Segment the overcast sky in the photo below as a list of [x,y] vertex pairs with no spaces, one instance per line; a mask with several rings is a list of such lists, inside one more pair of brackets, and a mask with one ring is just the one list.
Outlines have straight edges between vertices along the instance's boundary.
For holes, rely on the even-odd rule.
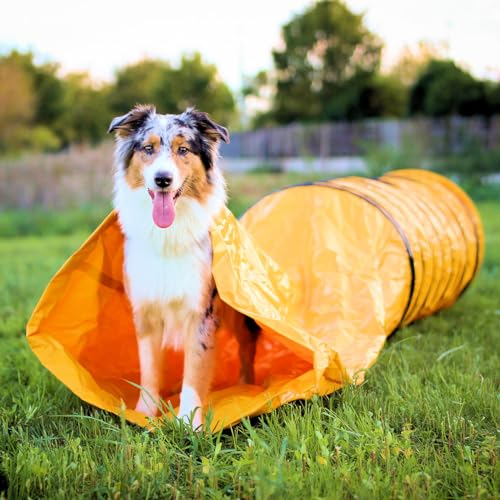
[[[304,0],[254,0],[245,2],[236,0],[186,0],[182,1],[152,0],[145,2],[125,0],[16,0],[2,0],[0,23],[0,52],[4,53],[12,48],[33,50],[40,60],[54,60],[61,63],[64,71],[88,70],[94,78],[110,80],[116,68],[146,56],[163,58],[175,63],[183,52],[200,51],[206,61],[216,64],[223,79],[234,89],[239,89],[242,74],[251,74],[272,67],[271,49],[279,43],[280,26],[312,2]],[[355,12],[365,12],[366,25],[384,39],[387,48],[384,56],[386,64],[395,59],[405,44],[415,46],[420,39],[438,43],[447,42],[448,54],[479,76],[500,79],[500,0],[346,0],[347,5]]]

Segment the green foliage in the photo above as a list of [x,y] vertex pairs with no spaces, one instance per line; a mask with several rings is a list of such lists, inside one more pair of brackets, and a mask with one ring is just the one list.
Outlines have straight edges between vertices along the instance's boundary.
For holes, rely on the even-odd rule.
[[302,13],[296,16],[282,28],[283,49],[273,51],[276,76],[276,91],[273,104],[274,119],[279,123],[288,123],[297,120],[322,120],[344,118],[352,118],[363,116],[363,112],[359,110],[359,95],[379,68],[382,43],[376,36],[367,30],[363,23],[363,16],[353,14],[341,0],[323,0],[313,4]]
[[23,54],[13,51],[8,55],[0,58],[0,153],[15,153],[27,149],[37,152],[57,150],[63,144],[55,130],[55,124],[62,114],[60,99],[62,95],[62,84],[55,74],[57,69],[56,65],[48,65],[36,66],[33,61],[33,54]]
[[59,138],[50,128],[39,125],[34,127],[30,133],[30,144],[28,148],[36,152],[47,152],[56,151],[60,149],[61,145],[61,141]]
[[243,94],[271,104],[269,109],[256,115],[253,120],[254,127],[258,127],[295,122],[313,122],[360,119],[367,117],[400,117],[410,114],[422,114],[430,116],[449,116],[455,114],[466,116],[479,115],[491,116],[500,112],[500,84],[476,79],[451,61],[442,59],[440,48],[424,43],[420,44],[416,53],[407,49],[389,73],[379,73],[382,44],[379,38],[365,27],[362,15],[353,14],[342,0],[319,0],[298,14],[282,27],[282,48],[273,51],[274,71],[260,72],[244,84]]
[[95,144],[105,137],[107,129],[109,125],[111,113],[107,97],[108,97],[108,87],[94,88],[89,75],[85,73],[75,73],[66,76],[64,80],[65,90],[65,102],[67,111],[60,122],[64,131],[66,142],[77,143],[88,143]]
[[32,127],[17,128],[18,132],[13,138],[10,144],[20,151],[25,150],[29,150],[33,152],[54,152],[60,149],[62,143],[61,139],[47,126],[39,125]]
[[63,133],[59,126],[60,121],[66,111],[65,93],[64,82],[58,75],[59,67],[58,63],[52,63],[36,64],[34,60],[34,56],[32,52],[22,53],[14,51],[0,59],[4,61],[10,61],[23,71],[30,80],[35,96],[33,108],[34,115],[33,120],[35,124],[49,128],[63,139]]
[[471,75],[459,67],[452,60],[431,60],[411,89],[409,110],[411,114],[424,114],[432,116],[448,116],[454,114],[466,116],[489,114],[489,109],[485,82],[474,79]]
[[401,148],[369,142],[360,144],[364,157],[367,169],[367,174],[371,177],[378,177],[391,170],[410,168],[429,168],[443,174],[451,177],[477,200],[491,200],[500,199],[500,184],[488,180],[488,176],[500,173],[500,149],[487,150],[479,142],[465,137],[463,150],[459,153],[445,156],[429,158],[426,154],[425,145],[418,142],[414,136],[404,136],[402,142]]
[[248,174],[252,175],[271,174],[279,174],[283,172],[283,167],[275,163],[259,163],[249,170],[248,169]]
[[500,200],[500,183],[496,182],[477,182],[477,180],[466,176],[463,176],[457,180],[463,189],[467,191],[474,200],[478,202],[489,201],[496,201]]
[[227,125],[232,121],[235,111],[235,102],[231,92],[225,83],[221,82],[217,74],[217,67],[204,62],[198,52],[191,55],[184,55],[178,68],[170,68],[163,71],[156,83],[154,95],[159,108],[172,113],[181,113],[187,108],[193,106],[210,114],[216,120]]
[[161,112],[175,113],[183,111],[190,105],[211,113],[215,119],[227,125],[236,118],[235,103],[231,90],[219,78],[216,67],[204,62],[199,53],[183,57],[178,67],[172,67],[166,61],[146,59],[118,70],[114,82],[97,85],[87,73],[77,73],[61,76],[59,65],[54,63],[36,64],[32,53],[12,52],[0,58],[0,154],[15,154],[26,150],[51,151],[73,143],[97,143],[105,137],[108,126],[112,117],[126,112],[138,103],[155,103]]
[[18,149],[20,146],[21,138],[24,133],[25,129],[31,125],[34,115],[33,107],[35,100],[35,96],[31,79],[20,65],[12,58],[0,58],[0,153]]
[[423,145],[418,143],[415,137],[407,136],[403,138],[401,148],[385,145],[380,145],[376,143],[368,142],[360,144],[364,157],[367,169],[367,174],[371,177],[378,177],[391,170],[409,168],[420,168],[424,166],[425,157]]
[[156,91],[159,81],[162,77],[163,73],[170,69],[169,63],[159,60],[146,59],[129,65],[117,71],[114,85],[109,91],[109,100],[112,111],[117,115],[123,114],[130,110],[133,106],[139,103],[155,103]]
[[184,55],[181,60],[180,65],[176,68],[161,60],[144,60],[118,71],[116,77],[116,84],[110,88],[109,93],[112,109],[118,115],[126,112],[137,103],[154,103],[160,112],[179,113],[183,111],[188,107],[193,106],[209,113],[216,119],[226,124],[230,122],[235,111],[235,102],[230,90],[218,77],[216,67],[203,61],[199,52],[190,56]]
[[486,98],[488,105],[488,114],[494,115],[495,114],[500,114],[500,82],[485,82],[485,88]]
[[[498,202],[479,205],[485,225],[487,246],[483,272],[465,295],[450,309],[401,330],[391,338],[361,386],[348,386],[328,397],[288,404],[270,413],[214,434],[196,433],[169,422],[152,433],[85,404],[63,386],[34,358],[24,338],[24,326],[48,279],[84,239],[84,235],[0,239],[0,334],[2,358],[0,369],[0,497],[21,498],[311,498],[496,498],[500,495],[498,366],[499,362],[498,297],[500,293],[500,206]],[[240,186],[249,187],[248,176]]]
[[427,41],[419,41],[414,47],[406,46],[402,49],[396,60],[391,66],[388,75],[399,81],[407,88],[411,87],[416,81],[419,76],[431,60],[435,60],[442,59],[445,49],[445,44],[441,43],[435,43]]
[[[87,74],[68,75],[63,78],[59,76],[59,65],[54,63],[36,64],[32,53],[22,54],[14,51],[0,58],[0,68],[7,66],[13,67],[17,72],[16,80],[18,89],[16,95],[0,86],[0,101],[7,99],[11,106],[27,106],[29,101],[29,120],[18,116],[3,116],[13,131],[17,131],[5,143],[4,151],[25,151],[26,149],[36,151],[53,151],[72,142],[95,142],[104,136],[110,116],[103,88],[95,88]],[[28,98],[19,95],[26,79],[32,95]],[[0,123],[0,136],[2,127]]]
[[29,70],[33,77],[35,91],[37,96],[35,120],[37,123],[54,128],[57,132],[62,132],[57,126],[62,117],[67,110],[66,106],[64,82],[58,77],[59,65],[54,63],[50,63],[39,66],[32,63]]
[[390,76],[376,75],[362,88],[358,100],[358,109],[355,113],[359,116],[370,117],[392,117],[396,118],[405,116],[407,107],[408,93],[406,88],[400,80]]
[[489,150],[483,147],[478,141],[470,140],[465,141],[464,150],[460,153],[437,159],[434,163],[438,170],[448,175],[458,175],[460,179],[470,184],[481,184],[488,175],[500,173],[500,148]]

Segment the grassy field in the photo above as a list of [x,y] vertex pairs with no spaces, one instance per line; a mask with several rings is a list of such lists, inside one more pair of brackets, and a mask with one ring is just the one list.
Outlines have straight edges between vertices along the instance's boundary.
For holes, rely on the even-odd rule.
[[[83,219],[79,211],[61,214],[12,212],[0,216],[0,296],[0,429],[0,497],[17,498],[284,498],[500,498],[499,418],[500,402],[500,200],[479,202],[487,236],[487,256],[479,278],[454,307],[400,331],[392,337],[361,387],[348,386],[329,397],[294,403],[216,434],[193,434],[168,423],[154,434],[124,422],[118,418],[83,403],[43,368],[28,348],[24,335],[25,323],[47,281],[109,207],[94,207]],[[231,178],[232,207],[238,214],[265,192],[305,179],[295,176],[250,175]]]

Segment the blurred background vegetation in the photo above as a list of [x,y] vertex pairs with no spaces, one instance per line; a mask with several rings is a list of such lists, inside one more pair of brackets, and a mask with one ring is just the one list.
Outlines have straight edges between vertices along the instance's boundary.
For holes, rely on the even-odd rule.
[[[281,45],[272,51],[273,68],[246,78],[242,88],[236,91],[221,80],[215,65],[205,62],[200,53],[185,54],[176,65],[166,60],[146,58],[117,69],[111,81],[97,82],[87,73],[65,73],[57,62],[39,62],[35,53],[13,50],[0,56],[0,209],[56,209],[107,205],[111,193],[110,176],[112,149],[105,132],[112,117],[126,112],[137,103],[154,103],[160,112],[177,113],[192,105],[207,112],[231,129],[233,141],[222,153],[231,160],[225,165],[227,171],[237,164],[245,139],[247,150],[266,152],[241,170],[271,174],[287,169],[275,156],[286,156],[279,146],[287,141],[297,145],[296,137],[302,137],[311,147],[301,145],[293,148],[303,171],[314,170],[314,157],[342,155],[331,146],[326,153],[321,142],[346,144],[348,140],[354,145],[346,154],[361,157],[365,173],[376,176],[392,168],[415,167],[433,168],[451,175],[482,197],[499,196],[498,181],[500,166],[500,82],[478,79],[457,63],[444,57],[440,47],[424,43],[405,50],[390,68],[381,69],[383,40],[365,26],[363,15],[354,14],[341,0],[316,1],[281,27]],[[425,136],[446,136],[458,119],[460,127],[452,132],[454,147],[437,150],[426,144]],[[397,141],[390,140],[371,126],[376,121],[398,123]],[[353,137],[352,125],[368,129],[368,134]],[[316,128],[346,124],[344,135],[338,133],[339,128],[324,129]],[[340,172],[325,168],[322,177],[331,177]],[[350,170],[360,170],[355,162]],[[418,124],[409,129],[407,123]]]
[[199,53],[183,57],[178,67],[172,67],[168,62],[160,60],[143,60],[120,69],[116,73],[114,81],[98,85],[85,73],[60,75],[60,66],[56,63],[36,64],[33,53],[12,52],[0,58],[0,120],[0,152],[5,155],[27,150],[36,151],[58,151],[72,144],[97,143],[104,139],[111,117],[124,113],[137,103],[155,103],[159,109],[176,113],[195,103],[201,109],[206,110],[225,123],[230,122],[235,110],[235,99],[228,87],[218,79],[216,66],[205,63]]
[[[248,78],[241,93],[247,100],[264,99],[267,110],[253,114],[246,128],[301,122],[320,122],[381,117],[401,118],[415,116],[443,117],[452,115],[489,117],[500,113],[500,82],[479,80],[452,60],[442,59],[439,47],[425,44],[402,53],[398,61],[389,70],[381,71],[382,40],[365,27],[362,15],[353,14],[341,0],[317,1],[282,27],[282,47],[272,51],[274,68]],[[13,51],[0,56],[0,153],[5,154],[21,151],[57,151],[73,143],[97,143],[103,139],[111,117],[125,112],[136,103],[153,102],[161,112],[177,113],[192,105],[211,113],[218,120],[236,129],[240,127],[240,118],[236,103],[241,97],[220,80],[215,66],[204,61],[199,53],[184,55],[177,67],[161,59],[145,59],[118,69],[112,82],[96,83],[87,73],[63,74],[57,62],[38,64],[33,53]]]

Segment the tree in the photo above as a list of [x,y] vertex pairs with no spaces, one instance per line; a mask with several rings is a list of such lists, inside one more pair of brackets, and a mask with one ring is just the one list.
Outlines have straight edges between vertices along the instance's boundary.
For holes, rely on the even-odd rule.
[[322,0],[315,3],[304,12],[296,16],[282,28],[283,49],[273,51],[276,90],[271,112],[277,123],[286,123],[298,120],[304,121],[362,117],[364,113],[359,101],[360,94],[379,69],[382,45],[381,41],[363,25],[363,16],[352,13],[341,0]]
[[33,91],[31,79],[22,66],[15,61],[9,58],[1,58],[0,63],[0,151],[4,152],[10,149],[17,149],[24,133],[25,129],[31,125],[34,115],[34,107],[35,95]]
[[500,82],[492,82],[490,81],[485,83],[486,94],[487,104],[487,114],[489,115],[500,114]]
[[38,124],[42,124],[54,128],[57,123],[65,112],[65,93],[64,84],[57,74],[59,70],[59,64],[53,63],[47,63],[39,66],[32,64],[30,70],[33,79],[35,92],[37,96],[36,105],[35,120]]
[[35,64],[33,52],[21,53],[14,50],[0,60],[10,63],[20,69],[28,79],[34,97],[31,104],[32,112],[32,126],[37,127],[36,134],[24,134],[24,146],[29,147],[30,138],[35,138],[36,148],[43,150],[45,142],[50,150],[56,144],[61,144],[61,139],[64,135],[64,131],[59,127],[65,110],[65,93],[64,84],[58,75],[59,65],[55,63]]
[[110,121],[111,112],[109,108],[108,97],[109,93],[107,87],[99,88],[95,87],[88,73],[73,73],[66,76],[64,80],[66,100],[66,109],[63,127],[65,131],[65,140],[68,142],[75,142],[80,143],[87,142],[96,143],[106,135],[106,131]]
[[414,84],[420,75],[428,65],[430,61],[435,60],[442,59],[446,46],[442,44],[435,44],[425,41],[420,41],[416,46],[412,48],[405,46],[394,63],[388,71],[389,76],[398,80],[405,86],[409,88]]
[[158,85],[164,74],[170,70],[169,64],[161,60],[153,59],[145,59],[136,63],[128,65],[116,72],[115,82],[110,90],[109,97],[109,101],[112,111],[116,114],[123,114],[139,103],[154,103],[156,98],[156,92]]
[[55,63],[36,64],[32,52],[22,53],[14,51],[0,58],[0,153],[22,148],[40,151],[56,150],[73,142],[87,142],[96,143],[104,137],[112,114],[124,114],[137,103],[155,103],[160,112],[180,112],[189,106],[196,106],[212,114],[215,119],[227,124],[235,113],[235,102],[230,90],[219,78],[215,66],[204,63],[198,53],[183,57],[179,66],[175,68],[165,61],[146,59],[120,69],[116,74],[116,80],[112,84],[96,85],[87,73],[74,73],[63,77],[59,75],[59,65]]
[[63,83],[58,76],[59,64],[50,62],[39,65],[35,64],[33,53],[29,52],[25,53],[20,53],[14,50],[8,55],[5,58],[22,68],[31,80],[31,84],[35,95],[34,108],[34,115],[33,119],[35,123],[49,127],[53,127],[61,117],[64,112],[64,104],[65,100]]
[[399,79],[389,75],[376,75],[368,81],[367,81],[360,91],[358,100],[359,104],[359,109],[356,114],[366,117],[391,117],[393,118],[402,117],[406,114],[407,106],[407,89]]
[[110,88],[109,97],[109,102],[114,113],[119,114],[124,113],[138,103],[150,103],[155,104],[160,112],[167,113],[180,113],[190,106],[194,106],[213,115],[215,119],[225,123],[229,122],[235,110],[235,103],[231,91],[218,77],[217,68],[213,65],[204,63],[199,52],[190,56],[184,55],[181,60],[180,65],[176,68],[164,61],[147,59],[125,67],[117,72],[115,84]]
[[433,116],[448,116],[454,114],[466,116],[488,114],[487,90],[485,82],[477,80],[469,73],[458,67],[453,60],[431,60],[411,89],[409,110],[411,114],[423,114]]
[[167,68],[162,71],[155,86],[154,101],[163,112],[174,113],[179,113],[192,106],[209,113],[216,120],[226,124],[230,123],[235,111],[235,103],[234,98],[229,88],[218,76],[216,66],[203,62],[201,54],[197,52],[191,55],[184,55],[178,68]]

